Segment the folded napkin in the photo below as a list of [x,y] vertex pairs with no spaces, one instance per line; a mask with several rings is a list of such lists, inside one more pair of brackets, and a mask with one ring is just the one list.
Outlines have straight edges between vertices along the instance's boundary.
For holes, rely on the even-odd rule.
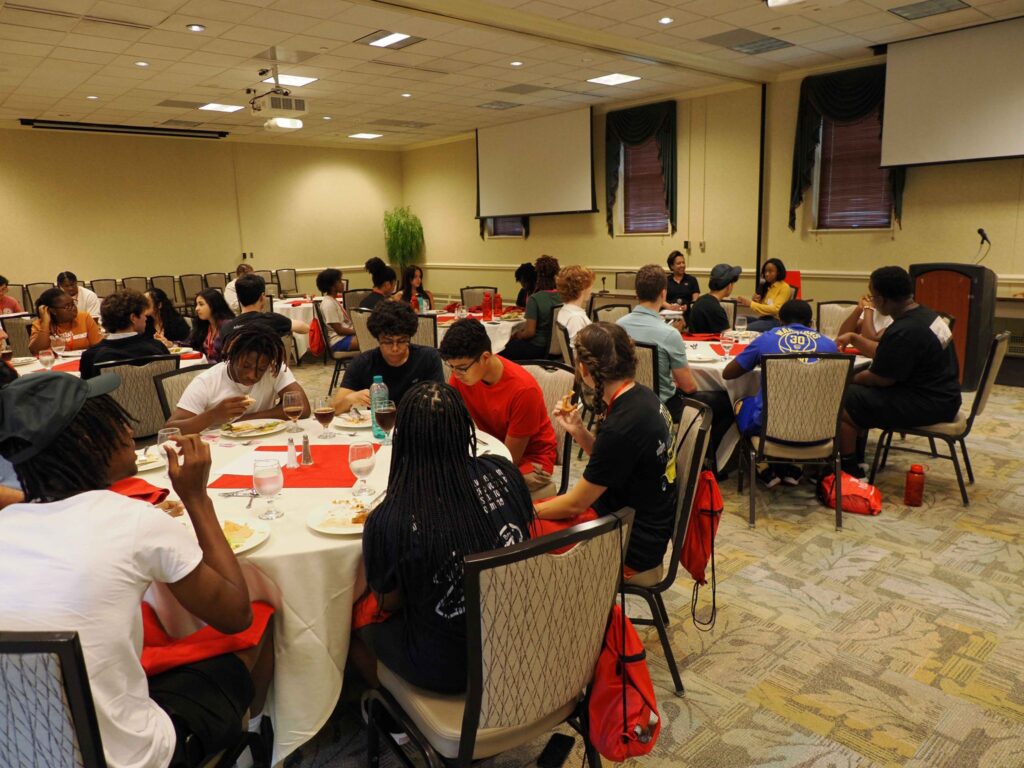
[[[349,488],[355,485],[356,478],[349,468],[349,445],[327,445],[320,444],[311,446],[313,466],[301,466],[295,469],[290,469],[282,465],[284,488]],[[209,488],[226,489],[243,489],[252,487],[253,483],[251,474],[246,475],[224,474],[209,484]],[[255,451],[285,452],[288,446],[274,445],[259,446]],[[375,445],[375,451],[379,451],[381,445]]]
[[143,479],[136,477],[127,477],[110,485],[109,490],[125,496],[155,505],[165,500],[169,494],[169,490],[155,486]]
[[52,370],[59,371],[80,371],[80,359],[72,359],[70,361],[54,365]]
[[185,360],[189,360],[200,359],[203,357],[203,353],[199,352],[191,352],[180,355],[180,359]]
[[296,300],[298,301],[293,301],[289,302],[291,307],[298,307],[309,303],[311,303],[305,300]]
[[714,333],[683,333],[683,338],[692,341],[718,341],[720,337],[720,334]]

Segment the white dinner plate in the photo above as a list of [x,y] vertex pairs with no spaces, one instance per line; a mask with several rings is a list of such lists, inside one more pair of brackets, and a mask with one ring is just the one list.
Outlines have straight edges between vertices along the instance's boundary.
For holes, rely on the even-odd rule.
[[227,519],[221,522],[221,527],[232,550],[236,555],[246,552],[258,546],[268,539],[271,533],[269,524],[257,519]]
[[372,428],[372,420],[370,415],[367,411],[362,411],[362,418],[358,417],[350,411],[335,417],[334,421],[334,425],[348,429],[368,429]]
[[16,357],[11,360],[12,366],[18,367],[31,364],[35,362],[36,358],[32,356],[27,357]]
[[80,358],[85,350],[68,350],[64,349],[66,350],[61,351],[58,356],[64,358]]
[[289,422],[273,419],[253,419],[233,422],[230,430],[226,424],[217,433],[224,437],[246,439],[267,436],[283,431],[287,426]]
[[336,499],[331,503],[313,510],[307,517],[307,524],[312,530],[329,535],[362,535],[364,526],[364,522],[352,522],[354,516],[370,511],[365,502],[348,497]]
[[152,470],[166,467],[166,454],[152,452],[148,453],[142,452],[137,455],[136,466],[139,473],[151,471]]
[[186,346],[173,346],[168,349],[168,354],[186,354],[191,352],[194,350],[190,347]]
[[687,350],[687,361],[695,363],[712,362],[717,362],[721,358],[712,351],[695,351]]

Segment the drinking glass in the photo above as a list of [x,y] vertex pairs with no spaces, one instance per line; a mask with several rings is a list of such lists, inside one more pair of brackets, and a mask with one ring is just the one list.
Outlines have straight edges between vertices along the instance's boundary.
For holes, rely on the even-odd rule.
[[168,464],[168,468],[165,472],[164,476],[169,478],[169,466],[170,458],[165,456],[164,447],[168,442],[176,451],[178,445],[171,439],[182,434],[180,428],[163,428],[158,431],[157,439],[155,447],[158,453],[163,455],[166,459]]
[[53,367],[55,359],[54,353],[52,349],[43,349],[38,354],[38,360],[45,370],[49,370]]
[[722,347],[724,354],[724,360],[727,361],[730,359],[730,353],[734,344],[734,338],[731,332],[727,332],[720,335],[720,346]]
[[392,445],[392,440],[391,434],[395,425],[397,413],[396,406],[393,400],[379,401],[374,411],[377,423],[386,433],[385,439],[382,445]]
[[291,425],[286,431],[290,433],[299,433],[304,430],[297,426],[297,421],[300,416],[303,409],[301,396],[299,392],[285,392],[282,397],[282,406],[285,414],[291,421]]
[[349,468],[359,481],[353,490],[353,497],[372,496],[374,491],[367,483],[366,479],[373,470],[375,463],[375,457],[374,444],[367,442],[359,442],[349,445]]
[[253,466],[253,486],[256,493],[268,501],[265,510],[258,515],[259,519],[266,520],[273,520],[282,517],[284,513],[274,507],[273,497],[283,489],[283,473],[278,459],[255,459]]
[[58,334],[50,337],[50,348],[55,356],[59,356],[64,352],[66,345],[64,338]]
[[324,429],[323,433],[319,435],[319,439],[334,439],[335,433],[330,429],[330,425],[334,418],[335,414],[334,408],[329,397],[321,396],[316,398],[314,407],[313,414],[316,419]]
[[468,317],[468,309],[464,304],[460,303],[456,308],[456,319],[464,319]]
[[748,317],[745,315],[737,315],[735,322],[735,330],[740,333],[743,333],[747,331],[748,321]]

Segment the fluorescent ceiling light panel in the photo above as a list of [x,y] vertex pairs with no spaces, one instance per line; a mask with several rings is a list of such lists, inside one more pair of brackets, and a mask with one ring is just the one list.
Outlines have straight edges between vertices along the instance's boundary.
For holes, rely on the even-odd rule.
[[615,86],[639,80],[642,78],[638,77],[619,73],[614,73],[608,75],[590,79],[586,82],[611,86]]
[[230,113],[236,112],[245,108],[242,106],[221,104],[217,103],[209,103],[198,108],[201,110],[216,111]]
[[359,38],[353,41],[357,43],[363,43],[380,48],[387,48],[391,50],[401,49],[422,41],[424,38],[402,33],[394,32],[387,30],[377,30],[377,31]]
[[378,138],[382,137],[382,134],[368,133],[356,133],[348,136],[348,138],[361,139],[369,140]]
[[967,3],[957,0],[923,0],[925,1],[892,8],[888,11],[906,20],[914,20],[957,10],[969,7]]
[[765,1],[769,8],[779,7],[796,4],[805,1],[803,0],[765,0]]
[[384,37],[369,43],[371,46],[384,48],[400,42],[409,38],[410,35],[402,33],[391,33]]
[[[277,79],[279,84],[292,87],[302,87],[318,80],[316,77],[307,77],[291,75],[279,75]],[[262,81],[263,83],[274,84],[274,78],[270,77]]]
[[205,25],[200,24],[196,23],[192,23],[185,26],[187,30],[195,33],[200,33],[205,31],[206,29]]

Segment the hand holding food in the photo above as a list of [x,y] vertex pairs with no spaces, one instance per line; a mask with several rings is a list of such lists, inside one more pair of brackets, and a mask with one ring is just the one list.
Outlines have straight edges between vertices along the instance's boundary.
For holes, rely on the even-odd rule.
[[555,410],[562,415],[567,415],[576,410],[577,406],[573,401],[575,394],[574,390],[570,390],[559,402]]
[[226,398],[219,403],[214,409],[215,423],[222,423],[230,421],[244,414],[245,412],[256,400],[248,396],[239,395]]

